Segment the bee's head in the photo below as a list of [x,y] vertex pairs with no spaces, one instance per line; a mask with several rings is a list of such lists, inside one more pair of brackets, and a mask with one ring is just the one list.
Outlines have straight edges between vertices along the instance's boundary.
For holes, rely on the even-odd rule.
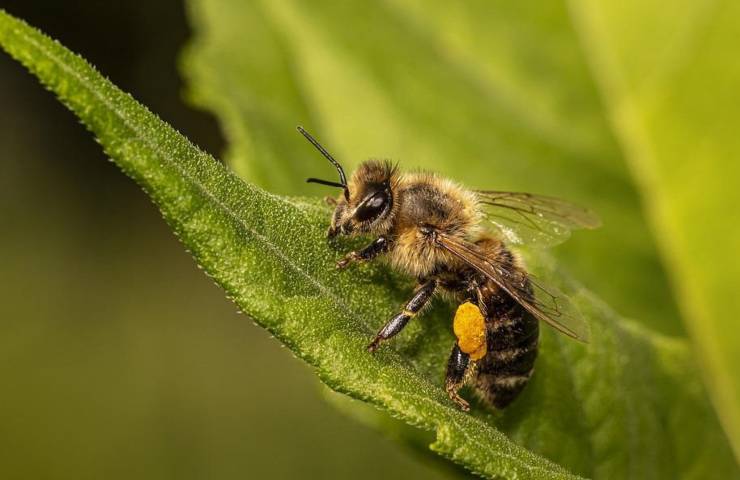
[[356,235],[368,233],[384,234],[390,229],[393,213],[394,200],[393,189],[396,181],[395,174],[395,169],[389,162],[371,161],[364,162],[354,173],[348,183],[344,172],[340,164],[308,133],[302,127],[298,127],[299,132],[305,136],[335,167],[339,174],[339,182],[335,182],[311,178],[306,181],[340,188],[344,191],[337,200],[328,234],[330,238],[339,234],[346,235]]
[[328,236],[332,237],[338,234],[349,235],[372,233],[380,235],[388,232],[391,226],[394,215],[394,200],[395,170],[390,163],[371,160],[363,163],[353,174],[344,195],[338,199]]

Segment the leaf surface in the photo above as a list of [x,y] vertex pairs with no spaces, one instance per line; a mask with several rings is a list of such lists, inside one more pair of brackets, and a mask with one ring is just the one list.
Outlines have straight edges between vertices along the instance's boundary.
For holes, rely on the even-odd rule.
[[[429,316],[409,327],[400,340],[372,357],[363,349],[372,334],[410,291],[408,282],[375,265],[340,273],[331,268],[340,253],[325,241],[326,210],[310,201],[276,196],[245,183],[103,77],[79,57],[22,22],[0,10],[0,46],[37,76],[94,134],[111,158],[146,191],[198,263],[248,315],[272,332],[297,355],[315,367],[320,379],[336,390],[367,401],[407,423],[437,433],[433,450],[473,471],[490,478],[571,478],[571,473],[606,478],[645,477],[734,477],[739,473],[695,373],[691,354],[685,342],[670,340],[621,319],[586,290],[572,283],[572,295],[600,333],[588,347],[544,331],[538,372],[522,399],[504,413],[489,414],[479,410],[473,415],[463,414],[451,404],[440,387],[445,358],[452,344],[449,309],[440,304]],[[530,260],[543,266],[549,259],[539,256]]]

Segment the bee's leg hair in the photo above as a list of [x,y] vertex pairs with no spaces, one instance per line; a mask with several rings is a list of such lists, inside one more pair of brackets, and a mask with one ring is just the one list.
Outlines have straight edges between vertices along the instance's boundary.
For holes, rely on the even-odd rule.
[[386,252],[389,247],[389,242],[386,236],[380,236],[366,247],[359,251],[353,251],[349,253],[341,260],[337,262],[336,267],[340,269],[344,268],[352,262],[359,261],[368,261],[373,259],[380,254]]
[[372,353],[378,348],[381,342],[390,338],[399,333],[405,327],[409,320],[417,314],[429,301],[432,297],[437,285],[436,280],[432,279],[420,285],[415,292],[413,297],[407,302],[403,310],[386,323],[384,327],[380,330],[374,339],[367,347],[368,351]]
[[448,361],[445,385],[445,389],[450,399],[460,407],[464,411],[468,411],[470,407],[467,401],[462,398],[457,392],[464,386],[466,378],[466,373],[470,365],[470,360],[469,355],[461,351],[456,341]]

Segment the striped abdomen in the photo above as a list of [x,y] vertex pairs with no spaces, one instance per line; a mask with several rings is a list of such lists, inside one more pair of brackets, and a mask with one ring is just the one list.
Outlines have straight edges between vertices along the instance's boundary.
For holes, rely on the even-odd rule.
[[538,348],[539,325],[537,320],[509,296],[492,285],[486,285],[481,290],[482,299],[488,310],[486,319],[487,353],[478,363],[475,385],[480,395],[495,407],[500,409],[505,407],[516,398],[528,382],[533,370]]

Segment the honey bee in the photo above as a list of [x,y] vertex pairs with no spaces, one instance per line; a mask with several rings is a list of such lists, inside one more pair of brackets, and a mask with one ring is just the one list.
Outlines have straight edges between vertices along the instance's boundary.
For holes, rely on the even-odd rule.
[[483,402],[499,409],[506,407],[519,395],[530,379],[538,351],[539,321],[543,321],[568,336],[586,343],[588,335],[587,325],[577,309],[565,295],[528,273],[520,259],[509,249],[508,244],[553,245],[565,240],[573,229],[599,227],[600,221],[592,212],[555,198],[524,193],[471,190],[436,174],[420,172],[403,173],[388,161],[368,160],[361,164],[348,180],[341,165],[302,127],[297,129],[338,170],[339,182],[308,178],[309,182],[341,188],[343,193],[336,199],[328,199],[334,207],[328,237],[366,235],[375,238],[364,249],[350,252],[336,263],[338,268],[383,257],[391,267],[416,279],[418,285],[406,305],[382,327],[367,348],[372,354],[385,341],[398,334],[430,301],[436,293],[445,293],[460,305],[452,323],[456,339],[447,364],[445,389],[450,399],[463,410],[469,410],[469,404],[458,391],[469,382]]

